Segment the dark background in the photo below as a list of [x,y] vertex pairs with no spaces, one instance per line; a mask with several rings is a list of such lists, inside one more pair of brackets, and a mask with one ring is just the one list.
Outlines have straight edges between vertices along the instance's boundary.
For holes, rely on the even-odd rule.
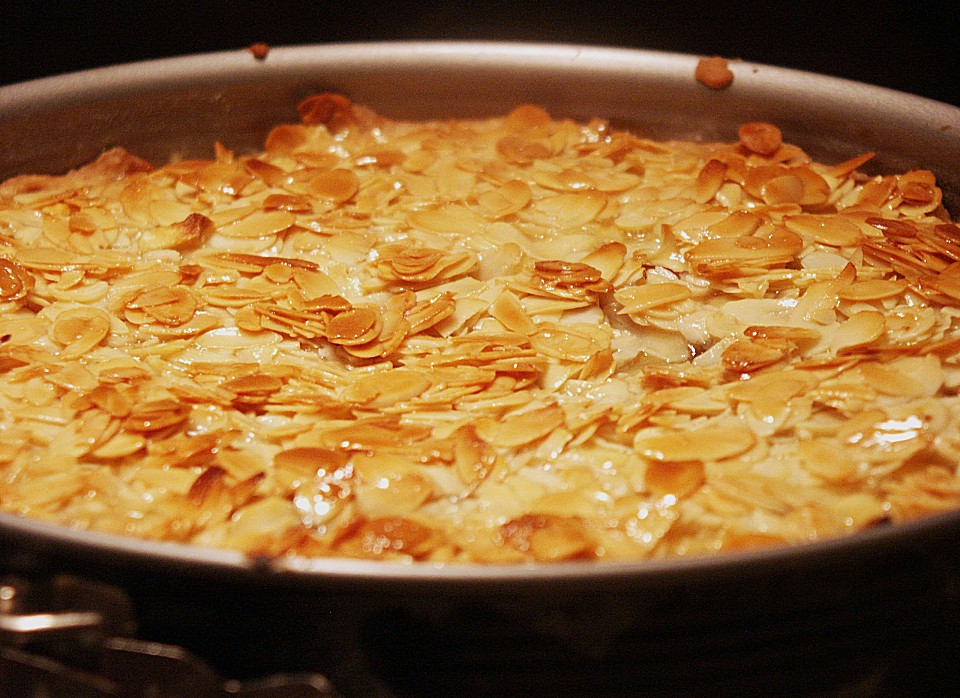
[[510,3],[411,0],[399,4],[366,0],[239,2],[141,0],[137,2],[0,0],[0,84],[122,62],[210,51],[239,49],[259,41],[273,46],[366,40],[467,39],[562,42],[657,49],[704,55],[712,54],[845,77],[960,105],[960,56],[957,10],[953,3],[835,1],[710,3],[686,0],[639,2],[598,0]]

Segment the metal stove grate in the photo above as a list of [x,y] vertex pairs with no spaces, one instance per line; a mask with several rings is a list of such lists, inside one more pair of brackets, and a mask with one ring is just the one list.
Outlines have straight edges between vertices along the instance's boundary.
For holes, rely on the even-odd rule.
[[129,600],[115,588],[61,575],[41,585],[23,580],[10,578],[0,581],[0,698],[340,698],[326,677],[315,674],[282,674],[247,681],[224,680],[197,656],[178,646],[140,640],[125,635],[134,628]]

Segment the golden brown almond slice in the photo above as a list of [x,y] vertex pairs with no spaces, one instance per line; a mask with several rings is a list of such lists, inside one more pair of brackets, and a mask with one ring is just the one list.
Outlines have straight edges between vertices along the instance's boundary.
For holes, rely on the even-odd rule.
[[163,431],[172,427],[177,427],[185,423],[189,417],[191,410],[189,406],[170,399],[159,399],[135,405],[128,416],[123,420],[123,428],[128,431],[145,434]]
[[654,461],[668,461],[672,462],[725,460],[742,454],[755,446],[757,436],[746,426],[722,425],[711,425],[696,430],[685,432],[671,431],[653,434],[639,433],[634,442],[634,449],[642,455]]
[[558,405],[553,404],[545,407],[507,416],[502,419],[480,419],[475,424],[478,436],[494,446],[513,448],[523,446],[543,438],[564,425],[565,419],[563,411]]
[[482,231],[487,222],[482,216],[471,209],[459,204],[446,204],[437,208],[415,211],[409,214],[408,219],[411,225],[422,230],[443,234],[469,234],[475,231]]
[[505,290],[497,298],[491,308],[491,315],[501,322],[506,329],[512,332],[528,335],[536,331],[536,326],[524,309],[516,295]]
[[560,260],[543,260],[535,262],[534,268],[536,275],[549,283],[562,288],[566,287],[586,285],[597,283],[602,279],[601,272],[597,269],[587,264],[580,262],[568,262]]
[[724,368],[728,371],[739,374],[747,374],[755,372],[773,365],[784,359],[789,353],[791,346],[786,340],[768,339],[757,339],[753,340],[738,340],[729,345],[722,353],[722,360]]
[[845,482],[854,477],[857,471],[856,465],[848,452],[843,449],[841,445],[832,440],[822,439],[803,440],[798,443],[798,450],[802,467],[812,474],[831,482]]
[[597,269],[600,273],[602,279],[611,282],[623,266],[627,253],[627,247],[621,242],[610,242],[604,244],[581,259],[581,263]]
[[721,238],[705,240],[686,252],[686,258],[691,267],[702,273],[708,273],[713,269],[722,269],[737,265],[774,266],[786,264],[796,258],[803,249],[803,240],[793,232],[782,229],[775,229],[765,235],[753,235],[734,238]]
[[454,469],[462,483],[471,488],[483,481],[491,474],[497,465],[498,459],[496,451],[484,440],[478,436],[475,426],[471,424],[467,424],[458,428],[451,437],[454,443]]
[[861,363],[858,367],[859,372],[863,375],[869,385],[880,393],[893,396],[914,398],[935,396],[943,385],[944,374],[940,359],[933,355],[928,355],[923,357],[907,357],[885,364],[870,362]]
[[326,92],[311,96],[301,101],[297,106],[297,110],[303,124],[310,126],[322,125],[332,132],[338,132],[356,123],[356,116],[353,109],[353,104],[348,98],[341,94]]
[[175,326],[182,325],[192,319],[198,308],[198,301],[188,290],[181,286],[157,287],[144,290],[136,294],[126,305],[125,315],[128,320],[137,324],[145,324],[152,321],[168,326]]
[[327,449],[315,447],[295,447],[280,451],[273,457],[273,471],[274,475],[285,489],[294,489],[304,483],[312,483],[315,477],[336,473],[346,465],[349,459],[349,453],[341,449]]
[[504,541],[519,551],[537,560],[546,561],[556,561],[572,559],[586,554],[593,549],[593,542],[579,519],[572,517],[547,514],[527,514],[502,524],[500,531]]
[[371,409],[382,408],[413,399],[422,394],[432,385],[432,381],[424,374],[418,371],[400,368],[383,372],[370,373],[352,382],[342,394],[343,399]]
[[267,238],[275,236],[287,230],[296,223],[296,216],[290,211],[276,209],[267,211],[255,211],[233,222],[217,227],[217,233],[225,237],[246,239],[259,238]]
[[552,221],[559,227],[576,227],[584,225],[594,220],[606,206],[607,198],[604,193],[597,191],[586,191],[584,192],[564,193],[540,199],[531,205],[532,210]]
[[374,339],[378,336],[382,323],[380,315],[377,311],[370,308],[356,307],[336,314],[326,323],[325,334],[330,343],[346,345],[356,345],[363,344]]
[[51,337],[65,348],[61,352],[61,357],[66,358],[82,356],[106,339],[110,332],[111,326],[110,315],[96,307],[80,307],[67,309],[58,314],[51,329]]
[[337,204],[342,204],[352,199],[358,193],[360,182],[355,172],[347,169],[338,168],[319,173],[308,181],[308,192],[319,199],[330,201]]
[[496,152],[506,161],[514,164],[525,165],[537,160],[549,158],[553,153],[552,149],[546,141],[538,139],[530,139],[517,135],[507,135],[496,142]]
[[649,464],[644,475],[644,481],[650,492],[659,497],[670,495],[678,499],[688,496],[699,488],[705,481],[704,464],[698,460],[672,462],[664,461],[654,461]]
[[434,488],[432,483],[426,475],[420,472],[416,464],[412,463],[404,457],[384,454],[370,454],[358,453],[352,459],[354,472],[360,486],[355,489],[355,496],[359,510],[364,516],[376,517],[402,515],[413,513],[433,495]]
[[854,172],[875,157],[875,152],[870,151],[832,166],[828,169],[828,175],[838,178],[846,177]]
[[428,525],[407,517],[394,515],[363,520],[337,543],[337,550],[341,553],[350,556],[371,559],[388,559],[407,556],[416,559],[424,558],[445,542],[442,534]]
[[846,321],[841,323],[830,340],[830,347],[834,354],[841,354],[856,350],[877,341],[883,336],[886,325],[884,315],[878,311],[866,310],[850,316]]
[[521,180],[511,180],[494,189],[478,194],[477,202],[490,215],[495,218],[505,218],[523,210],[532,201],[532,193],[528,184]]
[[892,298],[902,295],[909,283],[902,279],[871,279],[862,281],[857,281],[841,289],[837,293],[838,298],[855,302],[867,302]]
[[836,247],[846,247],[858,245],[863,237],[858,225],[852,221],[835,216],[804,214],[796,216],[788,216],[784,218],[784,226],[802,236],[821,244]]
[[118,460],[130,457],[145,449],[147,442],[143,436],[123,431],[119,431],[98,445],[90,451],[90,455],[97,459],[110,460]]
[[521,104],[509,112],[504,121],[504,126],[507,130],[516,131],[522,131],[545,126],[551,123],[552,119],[550,115],[546,110],[539,106],[534,104]]
[[617,313],[622,314],[636,314],[643,313],[651,309],[680,302],[690,298],[692,294],[688,286],[674,282],[664,282],[662,283],[648,283],[643,285],[623,287],[614,291],[614,297],[623,306]]

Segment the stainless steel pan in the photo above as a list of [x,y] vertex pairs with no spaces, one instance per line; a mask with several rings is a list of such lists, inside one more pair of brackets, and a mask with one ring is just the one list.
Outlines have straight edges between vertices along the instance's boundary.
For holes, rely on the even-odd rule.
[[[0,571],[39,575],[67,572],[120,585],[133,599],[145,635],[186,645],[227,671],[323,670],[349,694],[368,695],[524,692],[584,694],[652,689],[693,693],[727,687],[823,691],[857,689],[936,674],[953,649],[960,580],[960,511],[918,522],[813,545],[716,558],[608,565],[576,563],[528,567],[444,567],[335,560],[258,560],[227,552],[73,531],[0,513]],[[712,90],[694,81],[696,56],[581,46],[496,43],[395,43],[276,48],[261,60],[242,50],[99,69],[0,88],[0,179],[22,172],[58,172],[85,162],[115,144],[160,164],[172,155],[210,156],[214,139],[239,152],[258,148],[271,124],[296,121],[297,101],[317,91],[337,91],[396,118],[490,116],[525,102],[539,103],[555,115],[585,118],[598,115],[652,136],[734,140],[738,123],[755,119],[775,122],[789,139],[821,158],[839,160],[870,150],[879,152],[869,171],[890,171],[922,166],[936,172],[948,208],[960,212],[960,108],[859,83],[745,62],[731,62],[735,82],[725,90]]]

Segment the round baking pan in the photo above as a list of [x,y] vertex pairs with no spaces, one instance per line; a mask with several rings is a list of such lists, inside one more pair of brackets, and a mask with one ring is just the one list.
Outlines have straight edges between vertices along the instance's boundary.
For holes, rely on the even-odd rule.
[[[82,532],[0,513],[0,569],[33,576],[70,573],[117,585],[132,598],[142,636],[187,647],[227,674],[254,676],[277,671],[324,671],[344,695],[611,695],[680,694],[877,695],[944,679],[957,642],[960,571],[960,511],[909,524],[874,528],[856,536],[800,546],[717,557],[616,564],[570,563],[529,566],[444,566],[327,559],[251,559],[236,553]],[[272,124],[297,121],[296,104],[309,94],[335,90],[388,116],[405,119],[490,116],[530,101],[559,116],[587,119],[595,115],[650,136],[733,141],[740,122],[762,120],[780,125],[786,139],[829,162],[876,150],[868,173],[924,167],[936,173],[948,210],[960,210],[960,108],[873,86],[764,65],[732,61],[733,84],[714,90],[695,81],[696,56],[622,49],[514,43],[400,43],[278,47],[259,57],[247,50],[184,57],[92,70],[0,88],[0,179],[25,172],[61,173],[118,144],[158,165],[173,156],[210,157],[214,140],[240,153],[258,149]]]

